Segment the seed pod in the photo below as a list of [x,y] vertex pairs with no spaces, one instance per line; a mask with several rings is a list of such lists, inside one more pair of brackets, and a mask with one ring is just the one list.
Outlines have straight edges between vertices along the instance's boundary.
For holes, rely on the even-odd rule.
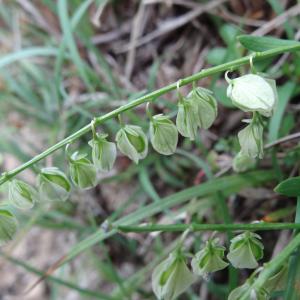
[[153,147],[158,153],[165,155],[169,155],[173,154],[176,150],[177,145],[178,141],[178,132],[176,127],[172,121],[166,116],[160,114],[153,116],[150,122],[150,128],[149,132],[150,136],[150,140]]
[[12,213],[5,209],[0,209],[0,246],[13,239],[13,235],[14,236],[16,232],[18,227],[18,223],[16,218]]
[[89,141],[89,144],[92,148],[92,156],[93,162],[97,168],[101,171],[105,172],[110,171],[113,167],[114,163],[116,159],[117,152],[115,143],[106,141],[107,134],[96,134],[95,138],[93,140]]
[[207,274],[221,270],[227,267],[229,265],[223,259],[224,257],[225,247],[219,245],[219,239],[214,238],[207,241],[205,246],[202,250],[198,252],[192,260],[191,264],[192,264],[193,273],[207,278]]
[[238,173],[244,172],[253,168],[255,167],[256,161],[255,159],[247,155],[240,151],[234,158],[233,161],[233,170]]
[[137,164],[140,159],[144,159],[146,157],[148,150],[148,140],[141,127],[133,125],[126,125],[119,130],[116,136],[116,140],[118,148],[123,154],[127,156]]
[[63,201],[67,200],[70,194],[71,190],[71,185],[66,175],[56,167],[51,167],[47,168],[43,168],[40,172],[38,178],[38,182],[40,198],[43,201]]
[[192,101],[192,105],[197,113],[197,124],[200,128],[207,129],[212,125],[215,120],[217,116],[217,102],[215,98],[213,96],[213,92],[207,89],[199,87],[195,88],[193,88],[193,90],[188,94],[187,99],[191,101]]
[[198,121],[197,106],[194,101],[190,101],[185,99],[181,99],[181,100],[178,104],[178,111],[176,121],[176,125],[178,130],[181,135],[185,137],[190,138],[190,140],[195,140],[197,133],[198,125]]
[[70,175],[73,183],[78,187],[82,189],[88,189],[94,187],[97,183],[97,176],[96,178],[97,172],[95,166],[91,163],[89,159],[86,158],[87,154],[79,154],[78,152],[74,152],[69,158],[70,162]]
[[154,270],[152,276],[152,288],[155,294],[158,299],[171,300],[175,299],[187,289],[195,280],[193,275],[188,268],[186,264],[186,259],[181,251],[176,251],[171,253],[168,258],[159,264]]
[[238,137],[241,148],[241,152],[245,155],[246,155],[253,158],[259,157],[257,158],[263,158],[263,126],[260,120],[253,119],[250,124],[243,129],[238,133]]
[[36,190],[28,184],[20,180],[14,179],[9,183],[9,201],[16,207],[20,209],[28,209],[32,208],[37,200],[38,199]]
[[243,295],[244,297],[247,292],[249,296],[248,295],[247,300],[266,300],[270,299],[268,292],[263,288],[259,289],[255,289],[251,287],[251,281],[249,280],[247,280],[244,284],[234,289],[229,295],[228,300],[239,300],[243,298],[244,300]]
[[227,256],[228,259],[235,268],[245,268],[252,269],[258,266],[257,260],[261,259],[263,256],[263,251],[264,247],[260,240],[262,238],[257,234],[247,231],[246,232],[235,237],[231,241],[230,247],[230,251]]
[[227,90],[227,95],[237,107],[246,112],[252,111],[253,112],[258,112],[263,115],[267,117],[271,116],[275,107],[277,97],[276,84],[274,80],[266,79],[258,75],[252,74],[248,74],[235,79],[229,81],[230,83]]

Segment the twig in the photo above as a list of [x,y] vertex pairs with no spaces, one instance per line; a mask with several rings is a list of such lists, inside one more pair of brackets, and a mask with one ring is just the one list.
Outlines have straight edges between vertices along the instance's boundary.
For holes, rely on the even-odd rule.
[[[195,8],[199,5],[196,3],[191,1],[185,0],[171,0],[170,3],[172,5],[179,5],[191,8]],[[166,4],[166,0],[145,0],[145,4],[153,4],[162,3]]]
[[[281,56],[281,57],[275,65],[271,68],[270,72],[271,74],[276,73],[279,69],[285,62],[290,55],[290,53],[285,53],[285,54]],[[299,40],[300,38],[300,28],[295,35],[295,40]]]
[[[156,30],[150,33],[139,40],[137,42],[135,46],[139,47],[149,42],[158,37],[176,29],[181,27],[197,17],[202,14],[211,10],[228,1],[229,0],[215,0],[207,4],[199,6],[198,8],[191,11],[181,16],[171,20],[166,21]],[[129,51],[131,47],[130,43],[115,52],[119,54]]]
[[143,28],[142,24],[144,20],[145,14],[146,4],[145,6],[144,0],[142,0],[139,6],[138,11],[134,19],[132,26],[132,30],[130,38],[130,45],[129,50],[127,56],[125,68],[125,75],[128,80],[130,79],[133,70],[135,57],[137,41],[139,37],[143,32]]
[[131,23],[130,22],[126,22],[119,28],[106,33],[96,35],[92,37],[92,43],[96,45],[98,45],[112,42],[112,41],[116,40],[121,37],[121,36],[130,32]]
[[279,144],[283,143],[296,139],[300,138],[300,132],[299,132],[292,134],[279,139],[273,142],[266,145],[265,146],[264,148],[267,149],[275,146]]
[[194,223],[190,224],[172,224],[168,225],[156,224],[142,225],[118,226],[117,230],[125,233],[132,232],[138,233],[147,232],[155,232],[159,231],[168,232],[183,232],[188,229],[192,231],[219,231],[223,232],[230,231],[246,231],[244,230],[258,231],[277,230],[300,229],[300,223],[275,223],[257,222],[259,223],[243,224],[198,224]]
[[229,21],[228,20],[236,23],[255,27],[259,27],[263,26],[268,22],[259,20],[251,19],[247,18],[243,16],[243,17],[238,16],[231,13],[224,7],[221,7],[221,12],[215,14],[227,21]]
[[105,8],[109,1],[110,0],[104,0],[98,7],[93,17],[92,16],[92,21],[93,25],[97,27],[98,28],[102,27],[101,26],[101,16]]
[[59,39],[59,35],[58,32],[55,31],[52,26],[49,25],[45,19],[45,17],[40,14],[40,13],[35,7],[29,0],[17,0],[18,4],[23,7],[23,9],[27,11],[35,20],[38,25],[44,30],[54,36],[55,36],[56,39]]
[[252,32],[251,35],[259,36],[263,36],[265,35],[274,29],[285,23],[289,18],[294,17],[300,14],[300,4],[297,4],[286,11],[280,15],[268,22],[260,28]]

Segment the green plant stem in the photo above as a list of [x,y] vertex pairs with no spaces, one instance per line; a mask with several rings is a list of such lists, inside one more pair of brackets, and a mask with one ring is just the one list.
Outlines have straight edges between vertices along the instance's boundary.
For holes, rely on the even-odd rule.
[[[217,200],[219,207],[220,208],[223,216],[223,220],[226,226],[227,225],[232,225],[233,221],[230,215],[229,209],[222,193],[218,192],[216,196],[218,201]],[[234,267],[230,265],[229,268],[229,291],[233,290],[237,285],[238,283],[238,276],[237,271]],[[233,236],[232,231],[227,231],[227,235],[228,239],[227,243],[229,244],[231,239],[233,238]]]
[[[300,257],[299,259],[300,251],[300,247],[298,247],[291,256],[290,258],[289,265],[289,271],[287,285],[284,299],[287,300],[295,300],[299,299],[299,290],[295,289],[294,287],[296,278],[299,273],[300,267]],[[296,224],[300,224],[300,197],[298,197],[297,200],[295,223]],[[297,232],[296,230],[295,235]]]
[[280,253],[273,259],[268,263],[267,263],[262,271],[259,275],[258,277],[244,294],[240,300],[245,300],[249,299],[250,294],[251,290],[255,289],[256,290],[260,290],[265,284],[268,279],[286,262],[289,257],[300,245],[300,234],[299,232],[291,242],[285,247],[281,253]]
[[[0,185],[4,183],[18,174],[51,154],[61,148],[77,139],[91,130],[91,125],[90,123],[79,130],[36,156],[13,170],[5,173],[0,178]],[[95,125],[101,124],[107,120],[115,117],[119,114],[136,107],[146,102],[153,101],[162,95],[167,93],[177,88],[177,83],[173,83],[169,85],[147,94],[112,111],[102,116],[95,118]],[[215,74],[229,70],[233,70],[241,66],[249,63],[250,59],[254,55],[249,55],[242,58],[231,61],[208,69],[204,69],[196,74],[181,79],[179,86],[184,86],[201,79]],[[253,59],[253,62],[272,57],[281,53],[295,51],[300,49],[300,44],[290,46],[280,47],[262,52],[257,53]]]
[[56,264],[60,266],[74,258],[87,249],[114,235],[118,232],[117,227],[122,225],[122,226],[135,224],[151,217],[160,212],[173,207],[177,205],[182,204],[195,197],[204,197],[212,194],[219,190],[224,192],[228,189],[233,193],[243,188],[250,186],[254,186],[274,179],[274,173],[267,171],[255,171],[253,172],[249,172],[242,175],[234,175],[221,178],[216,178],[201,184],[181,191],[164,198],[159,202],[155,202],[140,208],[133,212],[113,221],[110,226],[112,229],[108,231],[101,229],[86,237],[81,241],[73,246],[65,255],[58,260]]
[[223,232],[234,231],[240,231],[249,230],[254,231],[277,230],[300,229],[300,224],[292,223],[268,223],[260,222],[262,223],[240,224],[197,224],[193,223],[189,224],[178,224],[164,225],[156,224],[146,225],[142,225],[122,226],[124,225],[117,226],[117,230],[127,233],[129,232],[142,233],[162,231],[165,232],[182,232],[188,229],[192,232],[201,231],[219,231]]

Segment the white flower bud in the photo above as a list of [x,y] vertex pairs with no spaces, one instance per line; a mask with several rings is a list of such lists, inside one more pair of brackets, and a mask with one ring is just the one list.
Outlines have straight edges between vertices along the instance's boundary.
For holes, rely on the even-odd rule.
[[247,155],[240,151],[234,158],[233,161],[233,170],[238,173],[244,172],[254,167],[256,163],[256,160],[248,155]]
[[43,168],[40,173],[38,177],[38,183],[40,199],[43,201],[63,201],[67,200],[70,194],[71,190],[71,185],[67,176],[56,167],[51,167],[47,168]]
[[96,134],[95,138],[93,140],[89,141],[89,144],[92,148],[92,156],[93,162],[98,169],[104,172],[110,171],[113,167],[114,163],[116,159],[117,152],[115,143],[106,141],[107,134]]
[[33,207],[38,198],[37,195],[37,191],[32,187],[28,184],[20,180],[14,179],[9,184],[9,201],[16,207],[20,209],[29,209]]
[[116,139],[117,145],[119,149],[123,154],[127,156],[136,163],[138,163],[140,159],[144,159],[148,152],[148,141],[146,136],[141,127],[133,125],[126,125],[117,132]]
[[72,180],[75,185],[82,189],[88,189],[94,187],[97,183],[97,172],[95,166],[91,163],[89,159],[86,158],[87,154],[79,154],[78,152],[74,152],[69,159],[70,161],[70,175]]
[[251,123],[238,133],[238,137],[241,148],[241,151],[243,154],[253,158],[257,158],[255,157],[262,158],[263,156],[263,126],[259,118],[255,117],[254,118],[251,122]]
[[18,227],[17,219],[16,218],[12,213],[5,209],[0,209],[0,246],[1,246],[12,239],[16,232]]
[[227,90],[227,95],[237,107],[246,112],[258,112],[263,115],[267,117],[271,116],[275,107],[277,98],[277,94],[275,81],[270,79],[266,79],[258,75],[252,74],[248,74],[232,80],[229,80],[230,83]]
[[244,284],[234,289],[229,295],[228,300],[239,300],[245,296],[245,293],[249,293],[248,294],[247,300],[266,300],[270,299],[268,292],[263,288],[262,288],[258,290],[251,287],[251,280],[247,280]]
[[263,251],[264,247],[260,240],[262,238],[257,234],[247,231],[246,232],[235,237],[231,241],[230,247],[230,251],[227,256],[228,259],[235,268],[246,268],[250,269],[255,268],[258,266],[257,260],[261,259],[263,256]]
[[168,258],[159,264],[154,270],[152,276],[152,288],[156,296],[160,300],[174,300],[188,288],[195,280],[193,275],[187,267],[184,255],[181,252],[177,251],[170,254]]
[[191,101],[192,101],[194,109],[195,107],[195,111],[197,114],[197,124],[200,128],[207,129],[212,125],[215,120],[217,116],[217,102],[215,98],[213,96],[213,92],[204,88],[198,87],[197,88],[193,88],[193,90],[188,94],[187,99]]
[[229,265],[223,259],[224,257],[225,247],[218,245],[218,239],[214,238],[216,239],[211,239],[206,242],[206,246],[200,251],[196,254],[191,263],[194,274],[199,275],[205,277],[207,276],[207,274],[221,270],[227,267]]
[[176,121],[176,125],[179,132],[182,136],[190,138],[190,140],[195,140],[197,134],[198,124],[198,115],[197,111],[198,107],[199,106],[195,105],[195,101],[191,101],[184,99],[182,99],[178,104],[178,111]]
[[173,154],[176,150],[177,145],[178,141],[178,132],[176,127],[172,121],[166,116],[159,114],[161,115],[156,115],[151,118],[150,123],[150,131],[149,129],[150,140],[153,147],[158,153],[165,155],[169,155]]

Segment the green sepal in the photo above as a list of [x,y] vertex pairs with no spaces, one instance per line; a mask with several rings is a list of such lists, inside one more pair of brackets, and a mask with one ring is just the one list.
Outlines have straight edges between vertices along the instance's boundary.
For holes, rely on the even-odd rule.
[[226,268],[229,264],[223,260],[224,257],[225,247],[219,245],[219,240],[216,238],[212,239],[209,239],[206,243],[205,247],[197,253],[195,255],[191,262],[194,275],[195,274],[206,278],[209,273],[215,272]]
[[143,159],[147,156],[148,150],[148,141],[146,136],[141,127],[133,125],[126,125],[118,131],[116,136],[116,140],[118,148],[123,154],[127,156],[136,163]]
[[74,185],[82,189],[88,189],[94,187],[97,183],[97,171],[95,167],[91,162],[90,160],[86,158],[87,154],[80,154],[76,152],[71,155],[70,160],[70,174],[72,181]]
[[9,211],[5,209],[0,209],[0,246],[1,246],[13,239],[14,236],[17,231],[18,227],[18,223],[16,217]]
[[50,167],[46,168],[42,168],[38,176],[38,184],[39,196],[41,201],[64,201],[68,199],[71,191],[71,184],[69,180],[65,174],[56,167]]
[[107,135],[105,134],[96,134],[95,138],[88,143],[92,148],[92,159],[94,164],[99,170],[103,172],[107,172],[111,170],[112,169],[116,159],[117,153],[116,147],[115,143],[107,141],[106,139]]
[[26,183],[22,181],[17,179],[13,179],[13,180],[9,182],[8,193],[11,204],[20,209],[29,209],[33,207],[35,202],[38,200],[38,194],[36,190],[33,187]]
[[169,155],[173,154],[176,150],[178,141],[178,132],[176,127],[172,121],[166,116],[160,114],[153,116],[150,122],[150,128],[149,130],[150,140],[153,147],[158,153],[165,155]]
[[263,251],[264,247],[260,240],[262,239],[258,234],[247,231],[246,232],[235,237],[231,241],[229,252],[227,257],[231,264],[236,268],[244,268],[253,269],[258,266],[257,260],[260,260],[263,256]]
[[191,272],[188,268],[186,264],[186,260],[182,252],[177,250],[171,253],[168,258],[159,264],[154,270],[152,274],[152,288],[155,294],[158,299],[171,300],[175,299],[185,291],[187,290],[190,285],[194,283],[195,278]]

